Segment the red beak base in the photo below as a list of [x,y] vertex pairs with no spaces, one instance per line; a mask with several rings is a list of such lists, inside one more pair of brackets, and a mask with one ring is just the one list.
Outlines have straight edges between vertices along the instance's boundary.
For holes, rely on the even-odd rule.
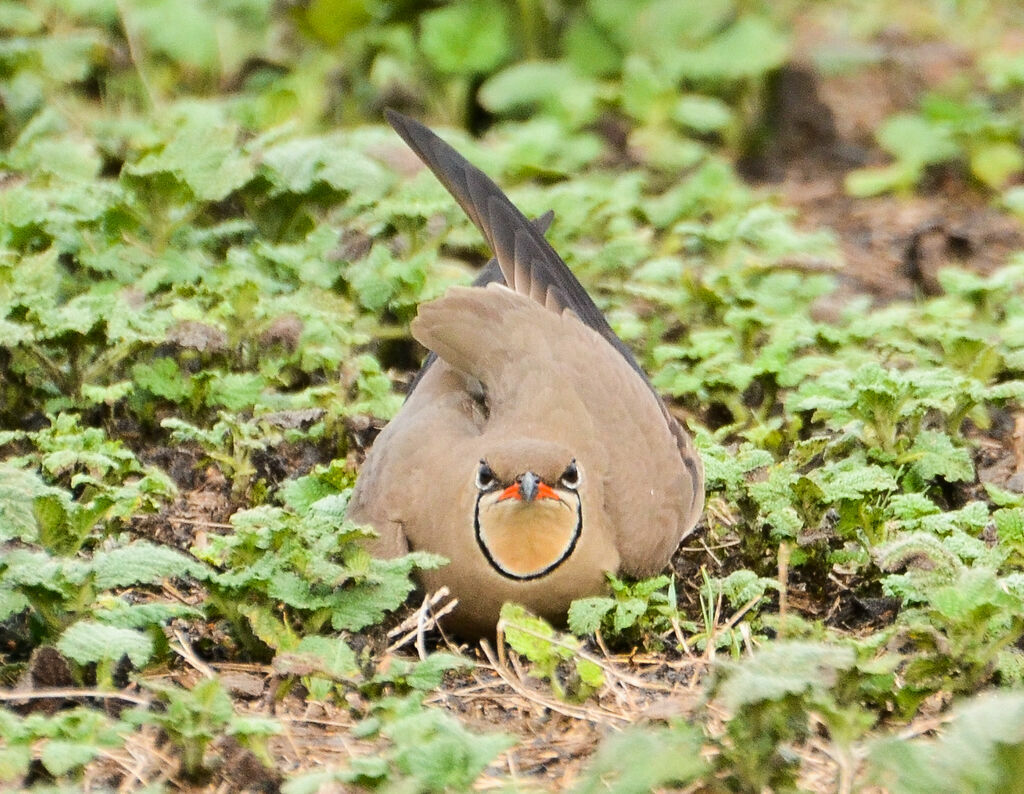
[[[498,502],[513,499],[523,501],[523,496],[521,486],[519,482],[514,482],[502,491],[497,500]],[[561,501],[561,499],[553,489],[545,483],[539,482],[537,485],[535,500],[550,499]]]

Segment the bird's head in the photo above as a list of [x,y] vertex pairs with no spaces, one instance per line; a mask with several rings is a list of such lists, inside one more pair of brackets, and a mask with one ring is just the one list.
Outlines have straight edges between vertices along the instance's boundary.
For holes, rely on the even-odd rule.
[[572,555],[583,531],[583,471],[577,459],[557,445],[539,444],[535,446],[519,444],[509,449],[495,450],[476,464],[473,483],[476,494],[473,522],[476,540],[487,561],[503,576],[517,580],[532,580],[548,575]]

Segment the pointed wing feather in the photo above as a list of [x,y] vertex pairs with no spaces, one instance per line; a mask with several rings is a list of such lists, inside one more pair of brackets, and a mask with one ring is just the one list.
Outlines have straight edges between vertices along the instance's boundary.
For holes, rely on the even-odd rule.
[[584,323],[602,335],[647,382],[647,377],[626,345],[618,338],[581,284],[535,226],[518,210],[494,182],[424,125],[392,110],[386,110],[385,115],[392,126],[449,191],[481,232],[495,255],[507,285],[515,291],[528,296],[554,310],[570,310]]
[[[506,283],[497,259],[492,258],[480,271],[472,283],[473,287],[485,287],[491,283],[506,285]],[[437,359],[437,354],[433,351],[429,351],[419,370],[409,386],[406,397],[412,394],[430,367]],[[550,210],[534,220],[533,224],[542,235],[546,232],[554,218],[554,212]]]

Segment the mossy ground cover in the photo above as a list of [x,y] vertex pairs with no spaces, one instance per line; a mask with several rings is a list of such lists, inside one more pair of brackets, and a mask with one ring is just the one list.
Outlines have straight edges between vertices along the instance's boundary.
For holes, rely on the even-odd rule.
[[[520,789],[747,791],[779,790],[1004,791],[1020,774],[1024,615],[1024,154],[1024,54],[1012,33],[1024,22],[1015,3],[678,3],[673,0],[426,4],[331,0],[287,4],[261,0],[34,0],[0,3],[0,742],[0,786],[163,790]],[[406,328],[418,304],[470,279],[489,252],[448,195],[380,121],[385,105],[423,117],[497,180],[531,217],[554,209],[551,239],[697,439],[708,474],[708,511],[663,576],[639,583],[610,579],[608,595],[579,601],[558,630],[510,605],[493,643],[460,646],[435,628],[450,600],[414,589],[415,570],[444,562],[425,554],[374,561],[343,512],[366,447],[398,406],[421,357]]]

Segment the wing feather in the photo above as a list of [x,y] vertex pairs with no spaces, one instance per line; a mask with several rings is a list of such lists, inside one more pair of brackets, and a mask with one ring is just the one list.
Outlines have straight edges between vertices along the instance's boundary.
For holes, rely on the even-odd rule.
[[521,213],[494,182],[423,124],[394,111],[386,109],[385,114],[391,125],[450,192],[479,230],[494,253],[507,286],[517,292],[528,296],[549,308],[572,311],[582,322],[601,334],[646,382],[647,377],[626,345],[619,339],[586,291],[544,237],[542,232]]

